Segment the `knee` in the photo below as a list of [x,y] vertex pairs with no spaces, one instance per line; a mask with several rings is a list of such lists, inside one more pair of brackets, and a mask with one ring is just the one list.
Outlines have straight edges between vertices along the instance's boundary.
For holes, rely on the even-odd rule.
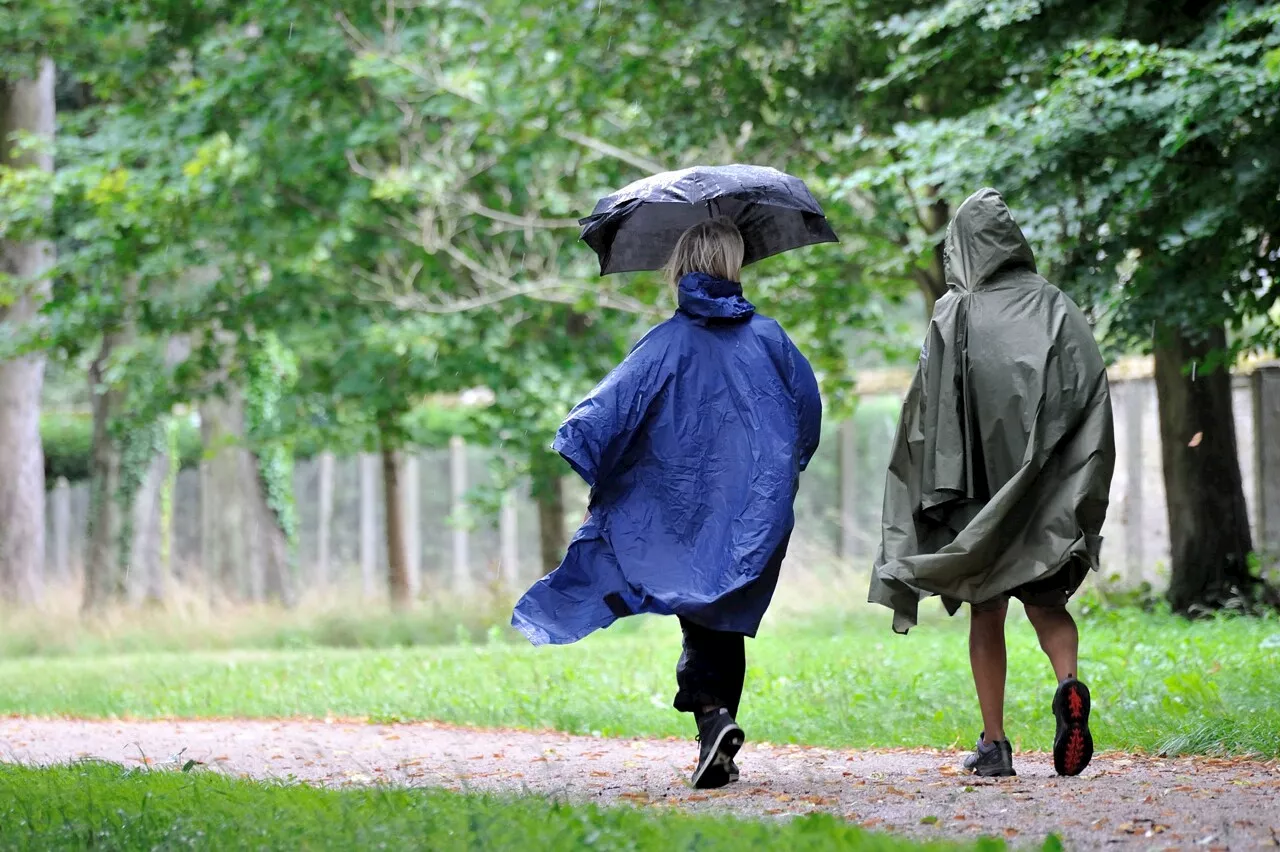
[[1008,601],[1002,601],[998,604],[975,606],[971,607],[971,629],[976,631],[1002,629],[1007,615]]
[[1046,626],[1046,624],[1060,623],[1064,619],[1071,619],[1071,614],[1066,611],[1066,606],[1037,606],[1033,604],[1024,604],[1023,609],[1027,610],[1027,619],[1036,627]]
[[1065,605],[1044,606],[1030,605],[1024,605],[1024,609],[1031,624],[1038,632],[1068,623],[1074,625],[1074,621],[1070,615]]

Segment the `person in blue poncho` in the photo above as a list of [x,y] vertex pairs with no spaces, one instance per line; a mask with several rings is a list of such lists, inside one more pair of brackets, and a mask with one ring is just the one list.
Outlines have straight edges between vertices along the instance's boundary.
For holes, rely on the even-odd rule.
[[532,587],[516,605],[512,622],[534,645],[571,643],[625,616],[643,613],[679,616],[684,648],[678,664],[675,709],[695,715],[702,747],[692,781],[699,788],[719,787],[738,777],[734,758],[745,737],[736,720],[745,674],[744,637],[754,637],[774,591],[793,527],[798,478],[818,448],[822,406],[813,369],[776,321],[757,314],[738,283],[744,255],[743,238],[730,219],[716,217],[692,226],[678,241],[666,271],[678,291],[679,308],[671,319],[653,328],[568,417],[552,445],[591,488],[588,518],[573,538],[561,566]]

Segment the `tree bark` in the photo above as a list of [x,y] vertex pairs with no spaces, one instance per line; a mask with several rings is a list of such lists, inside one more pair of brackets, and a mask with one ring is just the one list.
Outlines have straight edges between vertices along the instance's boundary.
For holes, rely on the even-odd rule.
[[549,573],[557,568],[564,556],[568,545],[568,538],[565,519],[565,509],[562,478],[555,475],[546,475],[541,482],[536,482],[533,489],[538,511],[540,539],[540,552],[543,574]]
[[1168,598],[1174,611],[1186,614],[1248,604],[1260,581],[1250,575],[1249,561],[1252,545],[1237,448],[1230,373],[1224,367],[1206,373],[1202,367],[1210,354],[1227,348],[1225,330],[1219,327],[1202,339],[1191,339],[1178,330],[1165,329],[1155,350],[1155,371],[1172,560]]
[[89,367],[93,430],[90,458],[90,477],[89,536],[85,560],[85,578],[82,607],[88,612],[123,599],[126,593],[126,579],[121,547],[126,525],[124,508],[119,499],[123,468],[122,448],[110,432],[110,426],[122,404],[122,390],[110,385],[104,372],[111,355],[121,343],[122,332],[114,331],[105,333],[98,354]]
[[392,606],[398,608],[407,608],[412,605],[412,590],[410,582],[405,541],[403,506],[398,459],[394,448],[384,442],[381,449],[385,514],[385,526],[388,561],[388,583],[389,595]]
[[[0,598],[28,603],[42,598],[45,560],[45,516],[44,463],[39,422],[45,363],[44,355],[31,355],[0,364]],[[52,139],[54,134],[54,63],[44,58],[34,80],[0,80],[0,165],[53,171],[52,155],[47,151],[31,154],[19,154],[11,148],[11,135],[19,131]],[[51,287],[45,275],[53,262],[53,244],[47,240],[32,240],[20,243],[0,241],[0,274],[10,276],[22,288],[8,307],[0,308],[0,323],[17,327],[30,320],[48,297]]]
[[292,568],[292,550],[276,514],[271,507],[257,458],[246,446],[247,429],[243,389],[229,386],[225,398],[211,398],[201,404],[200,415],[206,467],[201,499],[207,503],[206,527],[209,539],[202,550],[207,563],[203,566],[213,599],[260,602],[270,600],[290,606],[297,600]]

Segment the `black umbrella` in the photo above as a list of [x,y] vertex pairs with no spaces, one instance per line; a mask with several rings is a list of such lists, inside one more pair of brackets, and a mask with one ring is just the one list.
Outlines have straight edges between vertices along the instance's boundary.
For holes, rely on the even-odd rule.
[[581,237],[600,257],[601,274],[658,269],[665,265],[681,233],[700,221],[720,215],[732,218],[745,239],[745,265],[797,247],[838,240],[819,205],[802,180],[769,167],[737,164],[717,167],[697,167],[657,174],[633,183],[598,202],[591,216],[581,220]]

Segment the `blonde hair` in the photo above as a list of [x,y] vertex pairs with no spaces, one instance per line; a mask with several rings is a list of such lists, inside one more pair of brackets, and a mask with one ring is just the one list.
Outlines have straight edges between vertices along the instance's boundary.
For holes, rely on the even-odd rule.
[[672,285],[677,285],[685,275],[695,272],[710,274],[726,280],[737,282],[740,277],[745,254],[745,245],[741,233],[730,218],[721,216],[700,222],[689,228],[680,236],[665,268],[666,277]]

